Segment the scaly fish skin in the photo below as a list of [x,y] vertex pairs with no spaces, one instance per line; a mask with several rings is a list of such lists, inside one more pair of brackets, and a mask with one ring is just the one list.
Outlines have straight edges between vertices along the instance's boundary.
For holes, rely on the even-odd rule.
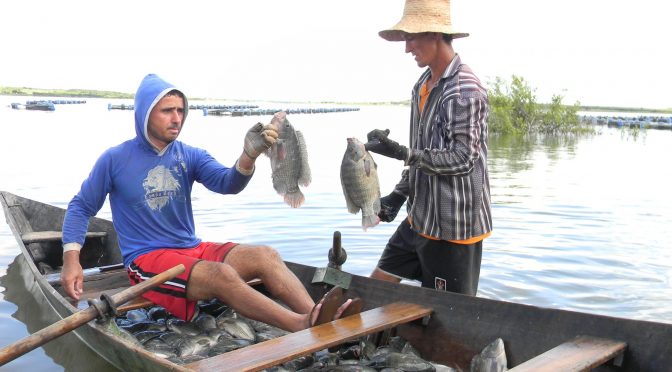
[[342,188],[346,201],[347,207],[349,212],[355,214],[362,210],[362,227],[366,230],[367,228],[376,226],[380,221],[378,214],[381,208],[380,201],[380,191],[377,170],[377,166],[369,152],[365,149],[364,144],[355,138],[347,138],[348,144],[342,162],[340,172]]
[[299,185],[306,187],[311,183],[311,175],[308,163],[307,150],[304,138],[301,132],[296,130],[287,119],[285,112],[277,112],[270,123],[275,126],[278,132],[278,140],[265,152],[271,161],[272,179],[274,188],[278,193],[284,197],[284,201],[293,208],[297,208],[303,204],[305,200],[305,196],[299,188]]

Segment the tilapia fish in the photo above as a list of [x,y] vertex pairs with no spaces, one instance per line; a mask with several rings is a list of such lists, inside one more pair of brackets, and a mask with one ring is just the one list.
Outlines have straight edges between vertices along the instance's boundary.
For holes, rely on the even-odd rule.
[[311,181],[311,175],[308,161],[306,144],[303,136],[301,132],[296,130],[287,119],[285,112],[277,112],[270,123],[277,128],[278,134],[277,142],[266,151],[266,155],[270,158],[271,164],[273,187],[278,193],[284,197],[284,201],[289,205],[294,208],[301,206],[305,201],[305,197],[298,185],[305,187],[309,185]]
[[342,188],[346,201],[347,207],[349,212],[355,214],[362,210],[362,226],[365,230],[369,227],[375,227],[380,221],[378,214],[381,208],[380,201],[380,191],[377,170],[377,166],[369,152],[365,149],[364,144],[355,138],[347,138],[347,147],[342,162],[340,172]]
[[504,344],[502,338],[498,338],[494,341],[485,347],[481,352],[473,357],[471,361],[470,368],[470,372],[502,372],[507,370],[507,359]]

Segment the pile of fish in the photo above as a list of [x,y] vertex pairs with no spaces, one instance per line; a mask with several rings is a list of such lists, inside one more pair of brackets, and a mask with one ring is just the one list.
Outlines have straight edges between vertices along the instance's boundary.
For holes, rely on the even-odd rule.
[[271,124],[275,126],[278,132],[278,140],[266,151],[266,155],[270,158],[272,175],[273,186],[277,193],[284,197],[284,201],[293,208],[298,208],[304,203],[305,197],[299,188],[299,185],[306,187],[311,183],[311,174],[308,162],[307,149],[304,137],[300,131],[294,129],[291,123],[287,120],[285,112],[278,112],[273,117]]
[[338,350],[333,351],[325,350],[284,363],[267,370],[271,372],[300,371],[304,372],[321,371],[422,371],[430,372],[435,371],[456,371],[455,369],[423,359],[415,348],[403,338],[394,336],[382,346],[377,346],[366,337],[356,341],[342,345]]
[[287,334],[287,332],[276,327],[244,317],[216,300],[199,304],[198,314],[191,323],[175,317],[160,306],[155,306],[148,309],[137,309],[128,311],[124,316],[116,317],[115,322],[119,333],[133,343],[140,344],[149,352],[178,364],[187,364],[256,343],[261,342]]
[[361,209],[362,215],[362,226],[364,230],[370,227],[376,226],[380,221],[378,214],[381,208],[380,199],[380,190],[377,172],[377,166],[371,155],[365,148],[364,144],[356,138],[347,138],[347,147],[341,164],[340,175],[342,187],[346,202],[347,208],[350,213],[357,214]]
[[[109,325],[128,341],[144,348],[155,355],[181,365],[187,364],[288,334],[288,332],[261,322],[244,317],[215,299],[208,302],[199,303],[198,315],[190,322],[184,321],[173,316],[160,306],[154,306],[150,308],[130,310],[123,316],[116,317],[114,322]],[[398,336],[389,337],[378,346],[372,340],[377,339],[378,335],[371,335],[347,342],[337,347],[326,349],[300,357],[268,369],[269,372],[299,371],[445,371],[456,372],[453,368],[423,359],[420,354],[409,342]],[[498,339],[473,358],[471,365],[471,372],[498,372],[506,370],[506,357],[502,340]]]

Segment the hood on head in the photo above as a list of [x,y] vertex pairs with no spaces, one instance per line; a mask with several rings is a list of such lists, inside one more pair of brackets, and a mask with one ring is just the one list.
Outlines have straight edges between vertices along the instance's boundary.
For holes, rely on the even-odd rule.
[[147,129],[149,116],[152,109],[158,102],[162,98],[169,92],[173,90],[178,90],[184,95],[184,115],[182,125],[186,119],[188,111],[188,102],[186,96],[182,91],[178,89],[173,85],[167,82],[155,74],[148,74],[141,82],[136,92],[134,105],[135,115],[135,125],[136,135],[144,140],[147,145],[153,148],[149,140]]

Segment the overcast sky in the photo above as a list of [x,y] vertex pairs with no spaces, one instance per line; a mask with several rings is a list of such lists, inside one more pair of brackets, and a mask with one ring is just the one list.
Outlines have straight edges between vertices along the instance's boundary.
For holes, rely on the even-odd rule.
[[[401,18],[404,0],[339,0],[147,1],[59,1],[33,0],[3,2],[0,11],[0,86],[21,86],[43,88],[75,88],[134,92],[145,73],[155,72],[182,88],[190,97],[301,101],[383,101],[408,99],[412,85],[421,72],[410,55],[404,54],[404,44],[384,41],[376,33],[393,25]],[[461,31],[469,32],[472,36],[454,41],[454,48],[486,84],[498,77],[523,76],[536,91],[538,102],[548,102],[552,94],[563,94],[565,103],[652,108],[672,108],[672,54],[669,40],[672,35],[672,17],[665,0],[580,0],[548,1],[534,0],[453,0],[452,5],[453,24]]]

